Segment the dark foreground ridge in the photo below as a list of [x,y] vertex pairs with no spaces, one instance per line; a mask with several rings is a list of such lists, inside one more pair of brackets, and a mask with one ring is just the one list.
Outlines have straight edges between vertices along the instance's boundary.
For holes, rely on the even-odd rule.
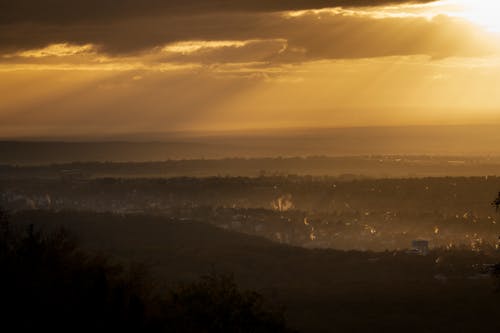
[[[213,271],[234,273],[235,280],[242,288],[256,290],[272,303],[285,305],[287,323],[302,332],[402,332],[430,332],[471,331],[480,332],[500,330],[500,308],[495,277],[483,273],[482,266],[500,261],[498,253],[475,252],[468,250],[457,250],[436,249],[427,256],[417,256],[399,252],[368,252],[324,250],[311,250],[279,244],[260,238],[220,229],[210,224],[143,215],[117,215],[104,213],[24,211],[12,216],[12,223],[17,226],[36,225],[34,231],[24,232],[24,243],[29,244],[39,227],[47,231],[56,230],[63,225],[77,235],[87,253],[100,252],[126,266],[132,262],[141,262],[150,267],[153,280],[171,286],[177,281],[185,281],[189,287],[177,289],[177,295],[187,303],[176,303],[175,291],[166,302],[176,309],[182,308],[181,314],[175,313],[174,319],[191,318],[198,325],[204,325],[219,315],[226,319],[229,312],[237,318],[226,332],[267,332],[270,325],[278,325],[270,331],[277,332],[283,329],[281,316],[268,316],[275,311],[266,311],[259,306],[261,298],[253,294],[237,293],[233,283],[224,279],[198,280],[199,276]],[[81,272],[107,271],[102,265],[97,267],[88,260],[77,260],[76,268],[69,269],[77,256],[65,250],[57,269],[48,272],[63,272],[55,276],[85,289],[84,295],[92,295],[100,279],[81,280],[81,276],[95,276]],[[13,282],[3,282],[3,286],[17,286],[16,292],[24,293],[24,299],[30,297],[23,284],[39,286],[40,281],[54,281],[50,279],[32,278],[38,274],[50,274],[42,267],[49,267],[46,260],[35,273],[23,274]],[[132,320],[135,307],[131,301],[135,289],[121,288],[120,303],[127,315],[114,320]],[[161,317],[167,312],[149,311],[151,303],[143,301],[143,307],[147,325],[173,319]],[[250,322],[260,326],[247,330],[239,314],[244,313],[249,304],[254,304]],[[135,285],[123,273],[107,275],[100,273],[123,286]],[[109,293],[117,285],[109,281],[105,299],[97,292],[96,300],[110,300]],[[21,254],[25,246],[16,251],[14,262],[28,263]],[[44,283],[59,292],[65,284]],[[218,304],[213,312],[205,302]],[[209,332],[222,330],[203,330],[198,328],[192,332]],[[48,310],[47,318],[59,317]],[[105,303],[108,309],[115,309],[113,303]],[[193,302],[198,310],[187,310]],[[129,322],[119,322],[126,327],[131,327]],[[228,300],[227,295],[240,295]],[[22,319],[28,314],[21,311]],[[212,295],[226,295],[221,298]]]
[[268,308],[264,299],[258,293],[240,290],[231,276],[213,274],[202,277],[199,281],[182,284],[168,290],[154,291],[150,278],[137,266],[123,266],[112,262],[108,257],[88,254],[77,247],[71,237],[64,231],[43,233],[31,224],[26,226],[14,225],[9,222],[5,213],[0,211],[0,282],[1,329],[10,332],[42,331],[47,332],[227,332],[288,332],[281,312]]

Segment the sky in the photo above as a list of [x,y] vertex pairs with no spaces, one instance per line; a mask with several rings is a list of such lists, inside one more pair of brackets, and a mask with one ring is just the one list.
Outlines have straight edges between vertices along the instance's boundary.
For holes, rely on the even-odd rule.
[[393,1],[375,0],[124,0],[119,2],[112,0],[0,0],[0,138],[124,135],[130,133],[194,132],[289,128],[439,125],[500,123],[500,18],[500,2],[492,0]]

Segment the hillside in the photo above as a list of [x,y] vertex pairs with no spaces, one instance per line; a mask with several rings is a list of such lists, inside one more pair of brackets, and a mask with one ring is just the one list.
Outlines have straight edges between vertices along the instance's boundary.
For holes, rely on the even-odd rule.
[[[31,211],[13,215],[14,223],[22,224],[31,223],[47,230],[63,225],[75,234],[86,249],[110,254],[120,261],[146,263],[156,280],[165,283],[189,280],[211,271],[234,273],[237,282],[246,288],[256,289],[286,307],[289,323],[305,332],[331,332],[333,326],[341,332],[356,332],[368,329],[372,331],[399,331],[401,323],[405,323],[405,331],[416,332],[424,329],[429,332],[441,332],[445,329],[476,329],[479,322],[487,323],[489,328],[500,326],[496,319],[500,311],[493,283],[488,279],[472,279],[476,273],[471,266],[498,260],[497,256],[468,252],[442,253],[434,252],[426,257],[412,256],[397,252],[372,253],[368,252],[347,252],[328,250],[310,250],[282,245],[255,237],[227,231],[202,223],[139,215],[124,216],[105,214],[64,212],[56,213]],[[441,257],[445,264],[436,264],[436,257]],[[467,309],[473,306],[477,309],[472,315]],[[355,319],[362,314],[366,318],[361,322]],[[435,276],[447,276],[444,280]]]

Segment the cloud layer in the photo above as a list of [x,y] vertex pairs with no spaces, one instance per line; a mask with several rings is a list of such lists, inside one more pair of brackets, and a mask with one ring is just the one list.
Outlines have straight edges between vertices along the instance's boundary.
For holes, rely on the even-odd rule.
[[6,24],[22,22],[56,24],[71,24],[75,22],[94,22],[103,21],[107,22],[138,17],[162,15],[172,16],[228,12],[269,12],[341,7],[381,6],[391,4],[424,3],[433,2],[433,0],[278,0],[196,0],[122,0],[118,2],[114,0],[48,0],[44,1],[34,0],[0,0],[0,24]]
[[[291,0],[285,1],[251,0],[219,0],[213,1],[195,0],[173,1],[149,0],[124,0],[117,5],[113,0],[70,1],[56,0],[46,1],[24,0],[15,1],[0,0],[0,54],[12,53],[45,47],[49,45],[66,43],[80,45],[93,44],[102,52],[112,54],[126,54],[142,52],[176,42],[199,40],[217,41],[232,40],[244,42],[250,40],[288,40],[289,49],[279,57],[281,61],[294,61],[300,58],[370,57],[370,56],[427,52],[426,46],[420,47],[420,37],[413,44],[410,38],[420,35],[426,36],[430,32],[442,28],[432,23],[426,25],[423,19],[400,18],[386,21],[374,17],[353,15],[341,11],[316,13],[309,12],[299,16],[286,16],[287,11],[345,7],[360,8],[384,8],[384,5],[427,3],[433,1],[317,0]],[[407,31],[392,42],[386,38],[400,31]],[[374,50],[373,37],[379,40],[379,50]],[[452,45],[451,53],[457,48]]]

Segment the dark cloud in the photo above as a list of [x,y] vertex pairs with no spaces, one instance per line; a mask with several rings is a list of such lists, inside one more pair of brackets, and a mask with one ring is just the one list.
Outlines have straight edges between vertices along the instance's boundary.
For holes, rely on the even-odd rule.
[[[392,17],[377,19],[367,16],[353,16],[328,13],[309,13],[296,17],[286,17],[275,10],[315,8],[335,6],[357,6],[393,3],[408,3],[412,1],[343,0],[237,1],[205,1],[197,0],[169,1],[147,0],[141,1],[123,0],[118,7],[112,0],[90,1],[8,1],[0,0],[0,19],[5,23],[0,32],[0,53],[11,53],[21,50],[43,47],[53,43],[96,44],[102,52],[114,55],[139,54],[170,43],[189,40],[254,40],[243,47],[227,47],[201,50],[191,54],[167,54],[156,61],[215,63],[260,61],[274,63],[290,63],[314,60],[348,58],[360,58],[420,54],[437,57],[484,55],[493,52],[495,43],[463,21],[444,16],[430,19],[415,17]],[[19,8],[14,15],[14,7]]]
[[403,3],[422,3],[431,2],[435,0],[208,0],[119,0],[75,0],[71,1],[65,0],[0,0],[0,24],[9,24],[23,22],[53,24],[71,24],[77,22],[96,22],[103,21],[107,22],[144,16],[165,15],[173,16],[178,15],[223,12],[266,12],[325,8],[330,7],[347,7],[374,6]]
[[50,26],[41,26],[32,30],[31,26],[26,25],[18,28],[0,31],[0,40],[13,42],[15,47],[24,48],[41,47],[51,43],[95,44],[100,46],[102,52],[116,55],[137,54],[173,42],[195,40],[253,40],[242,47],[211,48],[188,54],[166,54],[160,61],[213,63],[226,62],[266,61],[274,63],[289,63],[324,59],[357,58],[420,54],[438,58],[453,56],[475,56],[488,54],[497,50],[497,42],[465,21],[444,16],[436,17],[432,20],[416,17],[407,17],[376,19],[369,17],[311,13],[291,18],[273,13],[254,13],[229,15],[217,14],[194,17],[190,16],[171,18],[142,18],[105,25],[74,25],[65,29],[55,29]]

